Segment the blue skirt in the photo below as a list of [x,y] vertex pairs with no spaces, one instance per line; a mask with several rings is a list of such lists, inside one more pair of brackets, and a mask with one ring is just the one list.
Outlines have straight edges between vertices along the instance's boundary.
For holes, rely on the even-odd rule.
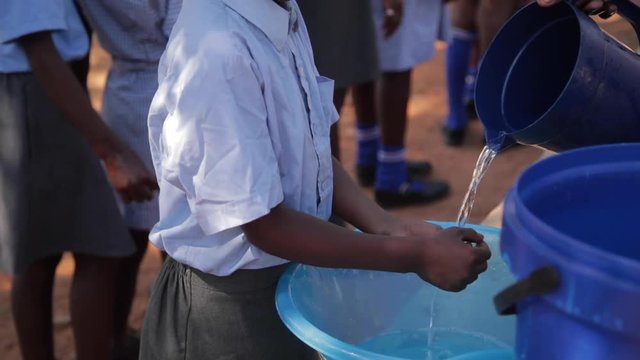
[[50,256],[59,255],[66,251],[104,257],[121,257],[133,254],[135,247],[116,203],[115,196],[98,159],[76,129],[72,127],[45,93],[39,83],[31,73],[0,74],[0,270],[12,274],[18,274],[35,261]]

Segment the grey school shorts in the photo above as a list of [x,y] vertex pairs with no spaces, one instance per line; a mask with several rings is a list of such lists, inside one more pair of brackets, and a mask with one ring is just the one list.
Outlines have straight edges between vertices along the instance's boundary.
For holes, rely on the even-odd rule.
[[287,268],[287,264],[259,270],[239,270],[229,276],[220,277],[205,273],[168,258],[154,286],[142,330],[140,360],[299,360],[318,360],[319,355],[293,335],[280,320],[275,307],[275,292],[278,279]]

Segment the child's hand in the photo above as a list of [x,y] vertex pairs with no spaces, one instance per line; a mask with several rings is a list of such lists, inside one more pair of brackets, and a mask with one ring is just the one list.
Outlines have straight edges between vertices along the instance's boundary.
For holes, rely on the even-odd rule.
[[390,37],[397,30],[401,23],[403,16],[403,0],[382,0],[384,15],[383,30],[385,39]]
[[[607,18],[613,15],[617,10],[615,5],[608,0],[579,0],[575,2],[576,6],[580,8],[591,15],[598,15],[603,18]],[[537,0],[537,3],[541,6],[546,7],[554,5],[564,0]]]
[[468,285],[477,279],[479,274],[487,269],[487,261],[491,255],[490,249],[484,241],[482,235],[471,229],[465,228],[453,227],[439,231],[430,237],[425,238],[420,257],[420,262],[415,272],[424,280],[444,290],[457,292],[463,290]]
[[108,176],[112,185],[119,193],[125,202],[137,202],[149,200],[153,197],[154,191],[159,189],[154,175],[148,170],[140,159],[129,149],[124,148],[111,153],[103,159],[104,161]]

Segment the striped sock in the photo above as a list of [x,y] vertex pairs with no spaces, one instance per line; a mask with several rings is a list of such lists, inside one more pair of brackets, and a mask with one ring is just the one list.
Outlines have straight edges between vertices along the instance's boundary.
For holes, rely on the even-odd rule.
[[404,146],[395,146],[381,145],[381,149],[377,153],[378,164],[376,174],[376,179],[375,188],[379,190],[390,191],[396,191],[407,181],[408,173]]
[[475,42],[475,34],[471,32],[455,27],[452,31],[452,39],[448,45],[446,62],[447,84],[449,111],[445,126],[450,129],[463,129],[467,123],[467,115],[464,104],[463,99],[465,91],[465,79],[468,73],[471,51]]
[[357,165],[362,165],[366,166],[371,165],[376,165],[376,159],[380,135],[380,131],[378,126],[375,122],[371,124],[367,123],[357,123],[356,133],[357,147]]
[[477,66],[470,66],[465,80],[464,101],[467,102],[475,100],[475,88],[476,78],[478,70]]

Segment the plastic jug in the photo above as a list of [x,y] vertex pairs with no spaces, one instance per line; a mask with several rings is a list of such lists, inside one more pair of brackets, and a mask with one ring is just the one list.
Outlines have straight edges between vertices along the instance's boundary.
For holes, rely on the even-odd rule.
[[[534,2],[520,10],[502,27],[485,54],[479,69],[476,88],[476,105],[478,114],[486,129],[487,144],[498,151],[514,142],[537,146],[556,151],[591,145],[628,142],[640,142],[640,56],[601,30],[594,20],[569,3],[565,2],[544,9]],[[618,13],[634,26],[636,33],[640,34],[640,8],[627,0],[612,0],[618,7]]]

